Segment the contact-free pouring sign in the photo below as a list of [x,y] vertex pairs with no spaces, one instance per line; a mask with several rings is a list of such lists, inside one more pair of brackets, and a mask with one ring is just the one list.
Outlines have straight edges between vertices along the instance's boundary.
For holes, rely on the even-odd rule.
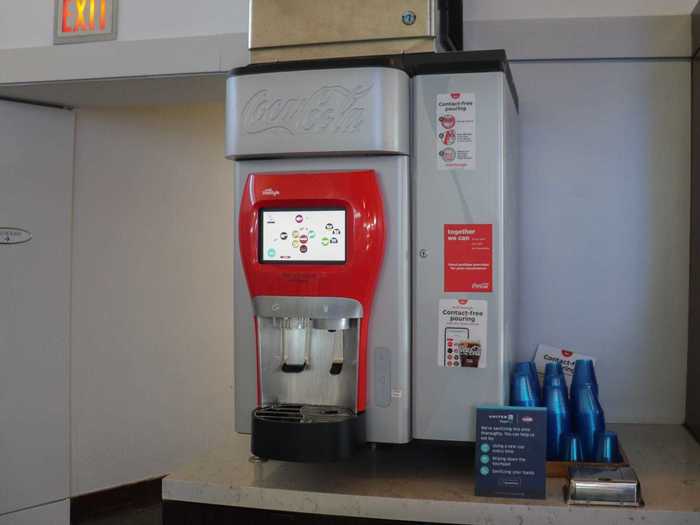
[[437,164],[438,170],[476,170],[476,131],[475,127],[476,111],[476,101],[474,93],[464,93],[455,92],[444,94],[438,94],[436,102],[436,144]]
[[117,22],[118,0],[55,0],[55,22],[54,43],[59,44],[111,40],[116,39],[117,33]]
[[439,300],[438,321],[439,332],[438,337],[438,366],[450,368],[487,368],[487,352],[488,302],[483,300],[470,300],[465,298],[447,299]]

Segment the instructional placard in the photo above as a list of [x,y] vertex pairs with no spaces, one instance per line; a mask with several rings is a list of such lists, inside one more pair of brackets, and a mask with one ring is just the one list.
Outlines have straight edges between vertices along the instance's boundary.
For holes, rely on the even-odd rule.
[[438,366],[452,368],[487,368],[487,316],[488,302],[481,300],[457,299],[444,299],[439,302],[439,317]]
[[476,495],[486,497],[527,498],[546,499],[546,408],[542,407],[525,408],[521,407],[488,407],[477,407],[476,426],[476,458],[475,463]]
[[436,140],[437,166],[439,170],[476,170],[476,135],[475,130],[476,102],[474,93],[455,93],[441,94],[437,95],[436,108]]
[[450,293],[474,292],[489,293],[493,291],[493,226],[489,224],[445,224],[444,229],[444,291]]

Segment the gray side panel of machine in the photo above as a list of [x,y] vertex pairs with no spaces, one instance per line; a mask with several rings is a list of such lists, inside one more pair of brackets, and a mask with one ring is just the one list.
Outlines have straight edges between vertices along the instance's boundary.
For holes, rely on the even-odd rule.
[[[249,173],[272,171],[279,172],[324,171],[374,169],[378,174],[383,193],[387,236],[386,252],[374,302],[368,344],[368,395],[366,415],[368,442],[405,443],[411,439],[410,426],[411,387],[410,380],[410,234],[408,156],[384,156],[377,157],[297,159],[242,161],[236,163],[235,184],[235,216],[237,222],[241,190]],[[236,431],[246,433],[251,431],[250,415],[256,403],[256,381],[255,338],[253,328],[253,311],[236,240],[234,273],[235,299],[235,387]]]
[[[504,357],[503,378],[504,386],[508,391],[510,382],[510,374],[516,353],[519,330],[519,316],[518,312],[520,297],[519,275],[520,209],[519,205],[520,181],[520,126],[519,115],[510,92],[504,84],[502,91],[504,114],[504,129],[502,134],[504,158],[504,230],[505,234],[504,253],[505,288],[504,295]],[[506,393],[506,401],[510,397]]]
[[[512,268],[504,265],[509,258],[515,265],[515,206],[514,181],[504,177],[507,164],[510,178],[512,171],[503,151],[515,137],[505,130],[511,119],[505,119],[505,111],[515,111],[511,104],[503,104],[510,97],[503,73],[481,73],[475,74],[429,75],[416,77],[413,82],[414,148],[412,163],[414,240],[413,309],[413,438],[458,441],[474,441],[475,408],[483,404],[502,404],[507,402],[507,380],[514,326],[511,322],[517,279]],[[444,293],[443,229],[445,224],[493,224],[493,293]],[[488,301],[487,367],[483,369],[467,368],[446,368],[438,366],[439,337],[438,330],[439,301],[443,298],[462,298]],[[476,103],[476,170],[438,170],[436,116],[436,96],[455,92],[474,93]],[[427,257],[418,256],[421,250],[427,250]],[[509,153],[517,159],[517,147]]]

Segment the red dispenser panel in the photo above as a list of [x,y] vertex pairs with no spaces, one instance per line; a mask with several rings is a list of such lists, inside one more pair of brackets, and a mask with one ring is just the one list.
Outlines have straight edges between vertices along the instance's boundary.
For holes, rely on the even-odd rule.
[[254,173],[249,175],[243,190],[239,219],[239,245],[245,274],[251,296],[333,297],[355,299],[363,305],[363,317],[360,322],[358,373],[357,412],[364,412],[366,404],[367,339],[372,303],[384,253],[385,237],[384,211],[380,188],[374,170],[344,172],[276,173]]

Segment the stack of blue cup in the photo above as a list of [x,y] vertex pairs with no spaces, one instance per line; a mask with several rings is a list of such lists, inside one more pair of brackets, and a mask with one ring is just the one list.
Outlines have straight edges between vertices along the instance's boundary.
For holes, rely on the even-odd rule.
[[563,440],[564,436],[571,433],[571,422],[566,383],[561,363],[546,363],[544,382],[544,404],[547,409],[547,459],[552,460],[560,459],[563,455]]
[[574,428],[581,441],[585,461],[595,461],[597,434],[605,432],[605,422],[604,413],[598,398],[598,385],[592,360],[578,360],[575,364],[571,388],[571,403]]
[[605,417],[598,396],[598,385],[592,360],[576,360],[570,391],[568,392],[565,378],[561,363],[555,362],[546,364],[543,387],[540,386],[534,362],[520,362],[515,365],[511,381],[511,405],[525,407],[543,406],[547,408],[547,460],[582,461],[590,461],[612,463],[622,461],[617,436],[614,432],[606,432]]

